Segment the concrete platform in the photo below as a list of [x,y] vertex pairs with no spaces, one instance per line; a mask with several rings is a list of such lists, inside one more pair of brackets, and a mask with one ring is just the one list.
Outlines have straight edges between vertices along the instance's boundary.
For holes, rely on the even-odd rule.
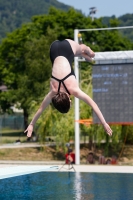
[[[0,164],[0,179],[1,179],[18,176],[28,174],[40,172],[48,172],[50,171],[59,172],[59,173],[64,171],[65,172],[70,171],[74,172],[74,169],[68,170],[68,165],[64,165],[63,169],[62,166],[63,165],[15,165],[17,164],[13,165],[9,164],[9,165],[2,164],[1,166]],[[133,173],[133,166],[123,166],[101,165],[73,165],[74,168],[76,172],[96,173]]]

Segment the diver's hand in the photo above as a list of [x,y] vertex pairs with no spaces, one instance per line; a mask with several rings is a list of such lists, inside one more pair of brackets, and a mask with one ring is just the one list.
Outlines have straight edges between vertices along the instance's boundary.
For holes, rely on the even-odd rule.
[[104,124],[103,125],[103,126],[106,132],[109,136],[112,136],[112,130],[108,124],[106,123]]
[[82,56],[87,60],[85,61],[93,61],[95,56],[95,54],[91,49],[90,47],[86,46],[85,45],[85,49],[84,47],[81,55]]
[[33,128],[33,124],[29,124],[29,126],[27,128],[24,132],[25,134],[27,131],[27,137],[31,137],[32,136]]

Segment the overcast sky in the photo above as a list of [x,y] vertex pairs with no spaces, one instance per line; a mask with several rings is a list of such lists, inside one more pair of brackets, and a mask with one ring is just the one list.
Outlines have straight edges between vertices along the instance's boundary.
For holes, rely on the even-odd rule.
[[75,9],[79,9],[81,10],[83,14],[88,15],[90,11],[90,9],[88,8],[95,7],[96,7],[97,11],[95,15],[96,19],[97,18],[104,16],[103,17],[107,16],[110,17],[113,15],[117,16],[115,17],[120,17],[120,16],[128,13],[133,14],[133,0],[114,0],[80,0],[58,0],[58,1],[63,3],[67,5],[73,6]]

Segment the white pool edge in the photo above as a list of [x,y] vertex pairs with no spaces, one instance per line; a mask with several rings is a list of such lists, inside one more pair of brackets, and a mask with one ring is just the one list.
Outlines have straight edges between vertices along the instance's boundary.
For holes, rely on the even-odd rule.
[[0,169],[0,179],[10,178],[12,177],[24,175],[34,173],[48,171],[58,170],[58,166],[50,166],[46,165],[48,166],[36,165],[18,165],[20,166],[15,166],[5,167]]
[[[65,172],[69,171],[68,169],[68,165],[65,165],[62,169],[62,165],[21,165],[13,166],[15,165],[11,165],[9,166],[4,166],[0,168],[0,179],[3,179],[18,176],[34,173],[41,172],[47,172],[51,171],[58,172]],[[133,166],[121,166],[115,165],[117,166],[107,165],[73,165],[74,168],[76,172],[96,173],[133,173]],[[73,172],[74,172],[73,168],[72,170],[69,170]]]

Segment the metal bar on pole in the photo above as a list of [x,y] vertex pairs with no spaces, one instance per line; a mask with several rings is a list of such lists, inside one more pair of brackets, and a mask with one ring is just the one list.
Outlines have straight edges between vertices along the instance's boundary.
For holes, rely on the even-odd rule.
[[124,27],[114,27],[100,28],[86,29],[78,29],[78,31],[81,31],[79,32],[84,31],[96,31],[109,30],[114,30],[127,29],[133,28],[133,26],[126,26]]
[[[79,165],[80,163],[80,137],[79,124],[80,123],[76,122],[76,120],[79,120],[79,99],[75,97],[75,160],[75,164]],[[75,57],[74,60],[74,67],[76,79],[79,85],[79,70],[78,61],[78,57]],[[78,30],[76,30],[78,29],[74,30],[74,38],[75,42],[79,43],[78,42]]]

